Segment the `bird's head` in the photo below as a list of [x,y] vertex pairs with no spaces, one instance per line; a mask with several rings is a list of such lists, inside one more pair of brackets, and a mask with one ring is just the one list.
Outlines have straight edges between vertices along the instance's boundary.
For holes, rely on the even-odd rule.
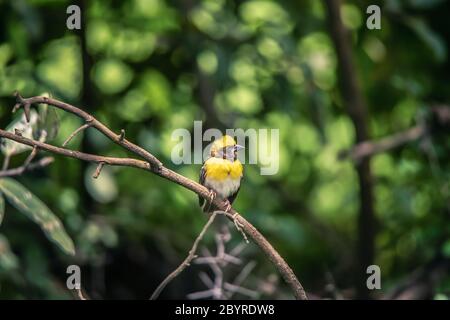
[[210,156],[213,157],[227,159],[232,161],[236,160],[238,151],[244,149],[244,147],[236,144],[234,138],[228,135],[225,135],[215,140],[211,147],[210,152]]

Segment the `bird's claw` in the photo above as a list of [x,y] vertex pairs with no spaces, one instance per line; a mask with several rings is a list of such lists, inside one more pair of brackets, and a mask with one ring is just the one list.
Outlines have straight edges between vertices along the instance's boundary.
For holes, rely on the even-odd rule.
[[215,191],[214,190],[210,190],[209,193],[209,197],[211,204],[217,195]]
[[225,200],[226,207],[225,212],[226,213],[227,213],[231,210],[232,206],[230,202],[228,201],[230,200]]

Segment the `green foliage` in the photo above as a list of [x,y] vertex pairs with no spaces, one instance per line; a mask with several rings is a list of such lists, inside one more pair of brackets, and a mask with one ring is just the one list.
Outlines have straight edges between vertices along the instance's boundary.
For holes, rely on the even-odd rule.
[[[279,172],[273,176],[260,176],[260,164],[245,164],[245,178],[234,206],[262,231],[291,265],[307,290],[322,296],[329,283],[326,274],[330,272],[341,292],[353,292],[357,257],[359,185],[353,162],[337,160],[339,152],[354,145],[356,133],[340,91],[338,61],[330,34],[323,0],[292,1],[249,0],[243,1],[89,0],[82,12],[86,27],[76,32],[66,28],[66,1],[35,0],[31,1],[0,1],[0,127],[39,139],[45,130],[46,141],[59,146],[82,123],[75,117],[44,106],[33,106],[33,115],[40,115],[30,131],[21,111],[11,117],[12,91],[19,90],[23,96],[46,94],[86,109],[116,132],[125,129],[127,138],[154,153],[167,167],[197,180],[200,165],[174,165],[170,159],[173,146],[172,131],[181,128],[192,132],[194,120],[204,120],[204,128],[280,129]],[[0,258],[0,298],[67,298],[64,271],[68,264],[78,263],[86,275],[85,286],[99,298],[147,298],[153,287],[181,261],[205,221],[193,193],[141,170],[105,166],[98,180],[91,178],[96,166],[58,156],[48,168],[25,173],[15,180],[0,180],[2,188],[11,183],[3,198],[18,208],[10,207],[1,225],[0,248],[8,248]],[[424,122],[429,124],[430,107],[439,104],[449,105],[449,2],[440,0],[376,1],[382,8],[382,30],[366,29],[366,8],[374,1],[345,1],[341,11],[344,24],[349,28],[353,47],[353,60],[368,109],[368,126],[372,138],[383,138]],[[377,231],[374,262],[382,267],[382,295],[438,256],[449,257],[448,209],[450,172],[450,143],[447,130],[432,130],[433,137],[412,142],[371,158]],[[129,154],[90,128],[76,136],[67,147],[90,153],[121,157]],[[272,279],[273,268],[251,244],[244,250],[244,259],[259,262],[245,287],[261,288],[261,281],[270,281],[282,297],[289,297],[281,279]],[[194,265],[165,292],[167,298],[182,298],[195,289],[205,289],[197,277],[199,269]],[[21,209],[67,252],[73,252],[73,244],[64,229],[75,238],[77,253],[75,257],[55,256],[45,238],[18,213]],[[2,139],[2,155],[11,155],[10,169],[21,165],[31,149]],[[446,275],[430,298],[447,298],[450,286]],[[45,231],[44,225],[55,220],[60,228]],[[205,245],[212,251],[214,239],[207,238]],[[19,196],[21,192],[35,194],[30,200]],[[240,235],[233,230],[233,241],[240,242]],[[257,150],[271,152],[262,142]]]
[[0,272],[5,271],[3,272],[8,272],[17,268],[18,266],[18,260],[16,256],[11,251],[9,243],[7,239],[4,235],[0,234]]
[[[21,111],[19,116],[12,122],[8,126],[5,130],[14,133],[17,129],[25,138],[33,138],[33,133],[37,127],[38,119],[38,115],[34,109],[30,114],[30,120],[31,121],[27,122],[23,111]],[[1,149],[2,153],[6,156],[12,156],[32,149],[30,146],[18,143],[14,141],[4,139],[6,140],[2,140]]]
[[0,181],[0,189],[10,204],[40,226],[48,238],[61,248],[66,254],[75,255],[75,250],[74,245],[71,239],[67,234],[59,218],[55,216],[45,204],[15,180],[8,178],[2,178]]

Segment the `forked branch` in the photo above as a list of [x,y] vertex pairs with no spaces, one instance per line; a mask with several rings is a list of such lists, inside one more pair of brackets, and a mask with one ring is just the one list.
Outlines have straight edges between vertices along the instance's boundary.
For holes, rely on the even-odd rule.
[[341,151],[338,155],[338,159],[342,160],[348,157],[353,160],[357,162],[364,158],[369,157],[396,148],[405,144],[412,141],[418,140],[426,134],[427,129],[425,125],[419,125],[405,131],[397,133],[391,136],[383,138],[377,141],[366,141],[358,143],[349,150]]
[[25,172],[26,171],[30,171],[48,166],[50,164],[54,161],[54,157],[45,157],[37,161],[28,163],[16,168],[9,169],[0,171],[0,178],[7,177],[19,176]]
[[185,268],[189,266],[192,260],[196,258],[196,253],[198,245],[211,224],[212,224],[216,216],[216,212],[210,215],[210,216],[207,222],[200,233],[197,237],[188,255],[185,259],[172,273],[167,276],[155,290],[152,295],[150,299],[153,300],[157,299],[160,294],[167,284],[180,274]]
[[[141,147],[127,140],[123,130],[118,134],[115,133],[106,126],[91,115],[81,109],[66,103],[51,98],[39,96],[27,98],[21,97],[19,93],[16,93],[17,104],[14,108],[24,107],[26,113],[29,112],[29,107],[33,104],[47,104],[73,114],[83,119],[90,128],[94,128],[103,134],[115,143],[119,145],[143,159],[106,157],[98,155],[90,154],[59,147],[24,137],[19,134],[6,131],[0,129],[0,137],[2,137],[43,150],[68,157],[74,158],[99,164],[97,168],[98,174],[104,165],[112,165],[133,167],[149,171],[166,179],[176,183],[194,192],[208,201],[210,200],[210,194],[208,189],[200,184],[177,173],[167,168],[153,155]],[[275,266],[290,287],[296,299],[306,300],[307,298],[305,291],[290,267],[280,255],[258,230],[249,222],[235,210],[231,208],[226,215],[231,220],[246,234],[252,238]],[[225,211],[227,206],[226,202],[216,198],[211,202],[220,210]]]

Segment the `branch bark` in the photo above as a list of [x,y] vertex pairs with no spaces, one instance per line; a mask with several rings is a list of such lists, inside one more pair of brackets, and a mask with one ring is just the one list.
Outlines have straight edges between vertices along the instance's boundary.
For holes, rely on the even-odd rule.
[[146,150],[134,144],[123,138],[121,134],[117,134],[115,133],[91,115],[80,109],[71,105],[49,97],[37,96],[25,99],[21,97],[17,91],[15,94],[18,103],[23,106],[42,103],[43,104],[47,104],[73,114],[81,118],[92,127],[98,130],[115,143],[136,154],[148,161],[152,165],[158,168],[162,166],[162,163]]
[[157,299],[162,291],[167,285],[171,281],[181,273],[185,268],[189,266],[191,262],[196,256],[195,254],[197,250],[198,245],[202,239],[204,235],[210,226],[213,222],[216,216],[216,212],[210,215],[210,216],[207,222],[200,233],[197,237],[187,257],[172,273],[167,276],[155,290],[151,296],[151,300]]
[[[16,93],[17,103],[22,107],[27,105],[43,103],[58,108],[75,115],[85,120],[93,128],[98,130],[115,143],[130,151],[145,160],[130,158],[122,158],[108,157],[86,153],[54,146],[49,144],[23,137],[23,136],[0,129],[0,137],[2,137],[43,150],[64,156],[105,165],[112,165],[133,167],[149,171],[157,175],[182,186],[194,192],[209,201],[210,194],[208,189],[200,184],[177,173],[163,166],[161,162],[149,152],[124,138],[124,133],[116,134],[102,123],[86,112],[72,105],[51,98],[39,96],[32,97],[25,99]],[[306,300],[307,298],[305,291],[290,267],[281,256],[257,229],[248,221],[235,210],[231,208],[226,215],[230,219],[242,229],[246,234],[250,236],[275,266],[291,289],[296,299]],[[214,198],[212,202],[219,210],[225,211],[227,207],[226,201],[222,201],[218,198]]]
[[446,133],[450,127],[450,107],[443,105],[431,107],[429,111],[430,115],[426,121],[421,121],[415,126],[405,130],[383,138],[376,141],[364,141],[357,144],[349,150],[344,150],[339,153],[338,157],[339,161],[350,157],[353,161],[357,162],[364,158],[388,151],[413,141],[423,138],[428,135],[435,135],[441,133],[441,132]]
[[19,167],[11,169],[0,171],[0,178],[7,177],[18,176],[22,174],[26,171],[30,171],[48,166],[50,164],[54,161],[54,157],[45,157],[37,161],[29,163],[30,164],[25,164]]
[[417,125],[417,126],[410,128],[406,130],[381,139],[377,141],[366,141],[358,143],[349,150],[345,150],[340,152],[338,156],[338,160],[344,160],[345,158],[349,158],[354,161],[358,162],[365,158],[367,158],[377,154],[385,152],[421,138],[426,134],[427,130],[426,125]]
[[[352,55],[352,50],[347,29],[343,25],[340,14],[341,4],[341,0],[326,0],[325,2],[329,20],[331,38],[333,40],[337,56],[341,88],[342,94],[347,108],[347,112],[353,123],[356,133],[356,142],[359,143],[369,139],[367,124],[367,107],[365,103],[359,86],[356,72],[354,67]],[[375,214],[373,204],[373,192],[372,177],[369,158],[364,158],[359,163],[355,164],[358,176],[360,189],[360,210],[358,220],[358,251],[359,257],[358,276],[356,283],[360,298],[368,298],[368,291],[365,284],[366,272],[367,266],[372,265],[374,260],[375,248]]]

